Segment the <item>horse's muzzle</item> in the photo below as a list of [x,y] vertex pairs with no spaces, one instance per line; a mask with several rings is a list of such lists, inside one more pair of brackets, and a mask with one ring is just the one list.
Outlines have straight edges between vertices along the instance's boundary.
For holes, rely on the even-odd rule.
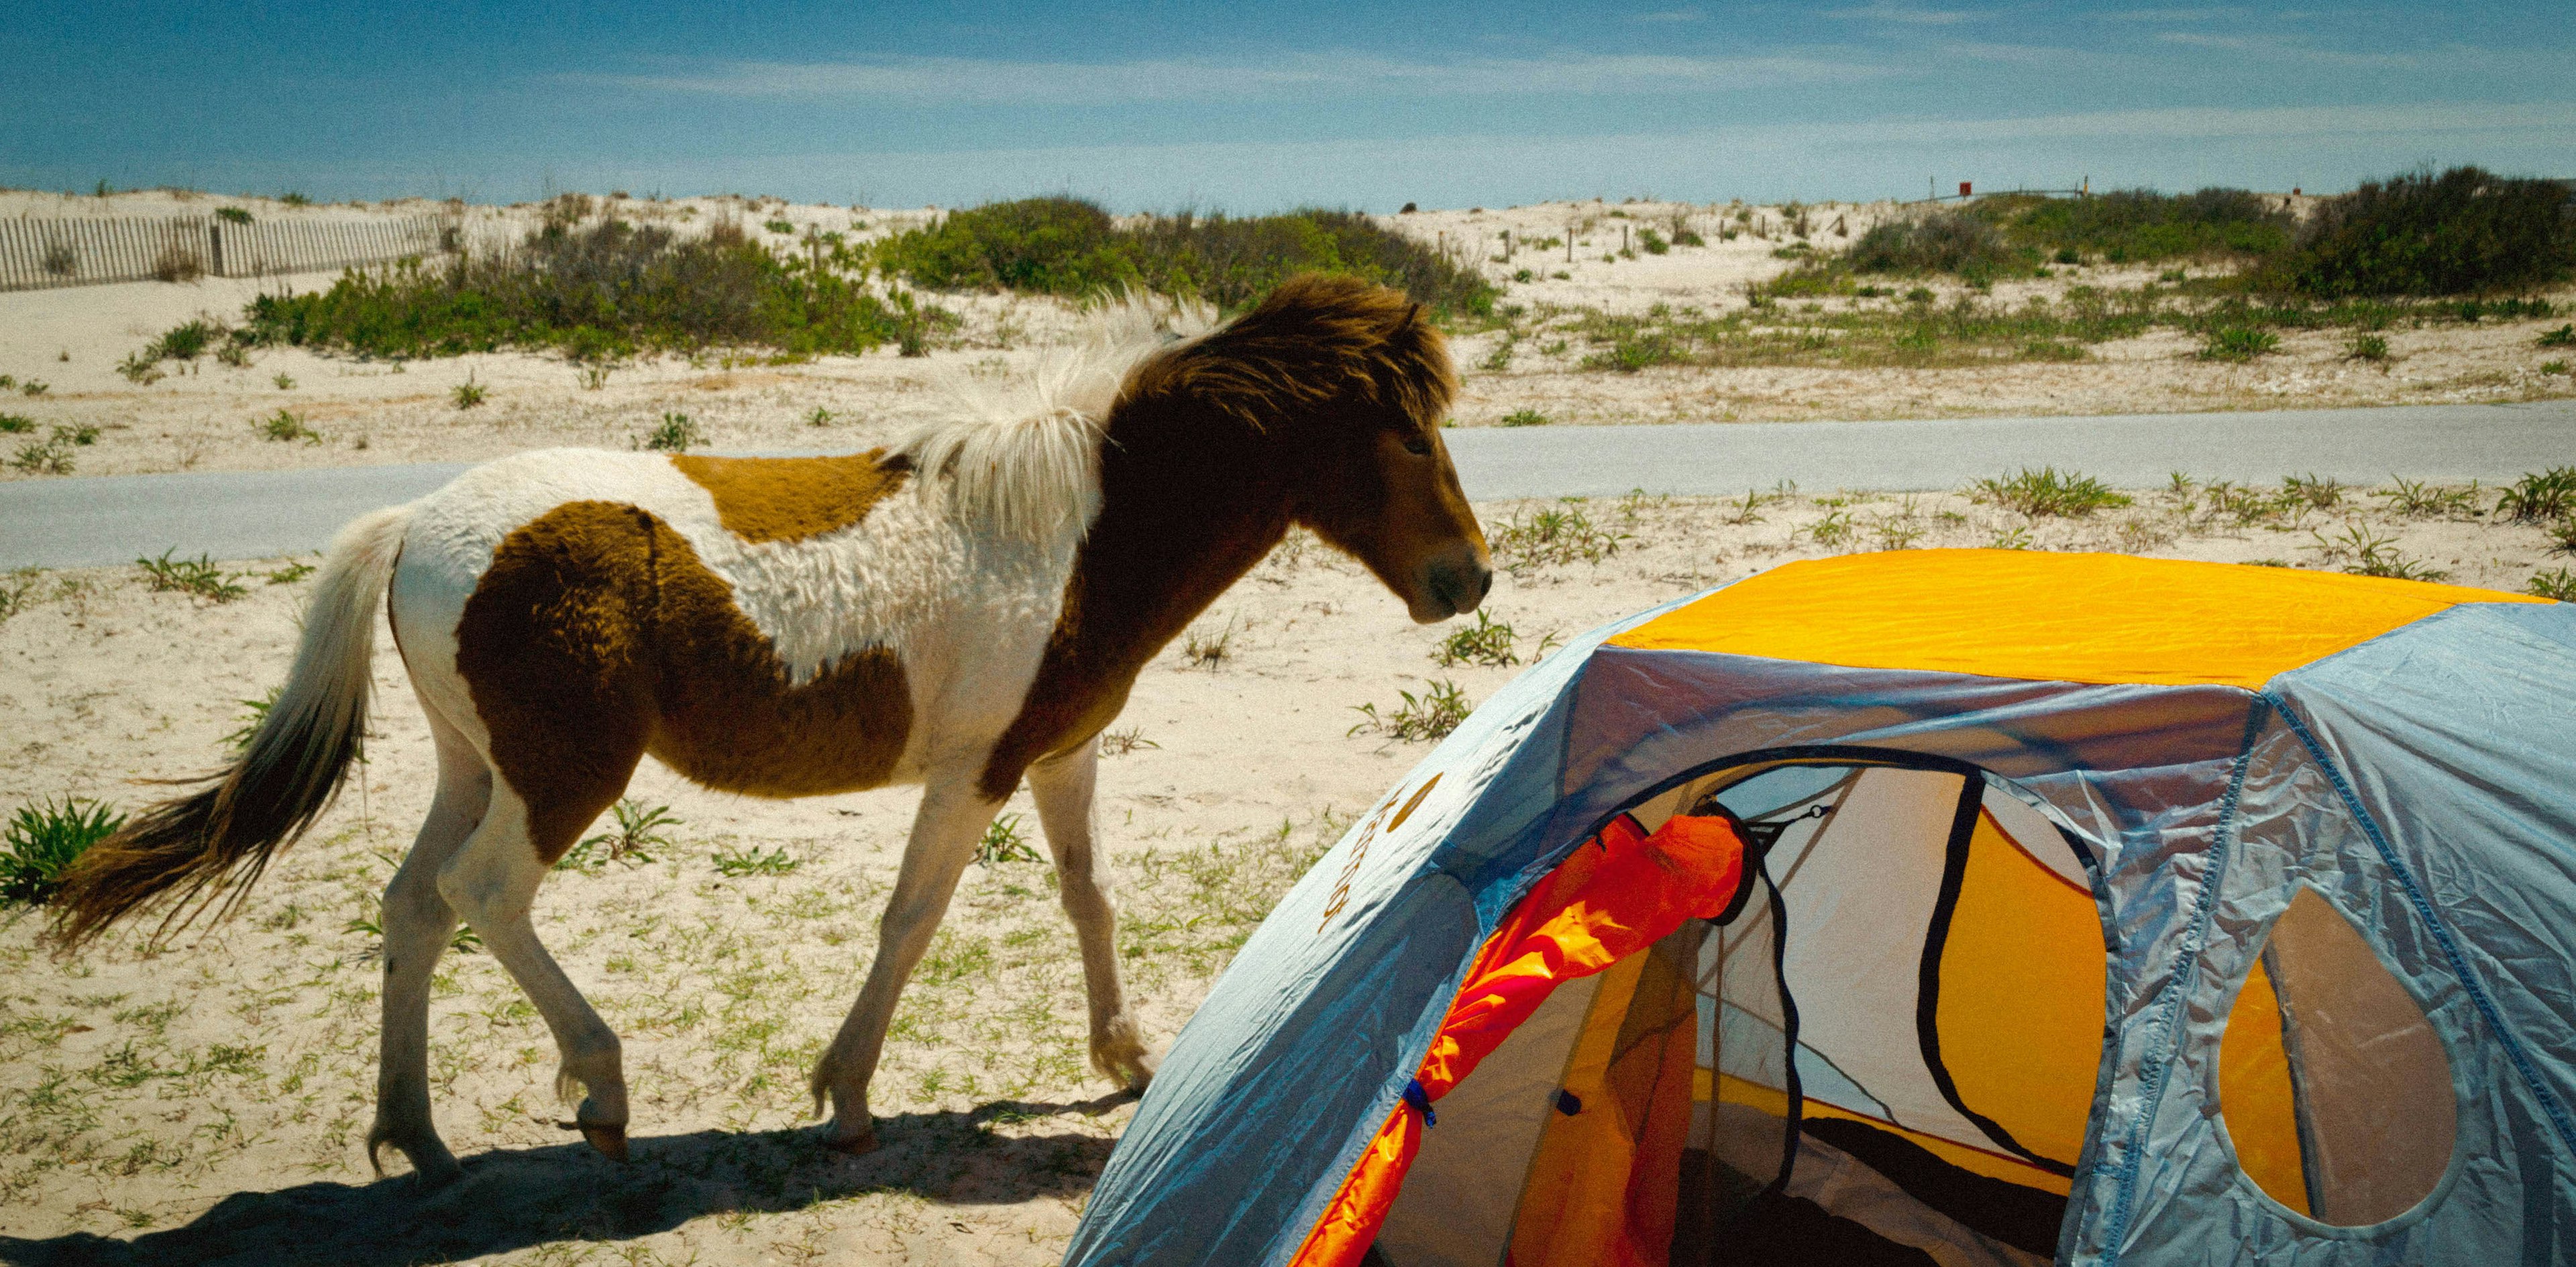
[[1492,567],[1481,550],[1466,546],[1454,554],[1434,560],[1427,565],[1423,595],[1409,604],[1411,617],[1418,623],[1430,624],[1475,610],[1492,587]]

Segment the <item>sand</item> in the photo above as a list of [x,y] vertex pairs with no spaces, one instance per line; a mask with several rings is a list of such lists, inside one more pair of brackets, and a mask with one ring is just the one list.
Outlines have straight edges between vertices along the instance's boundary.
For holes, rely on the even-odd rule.
[[[117,364],[168,329],[199,315],[233,319],[262,290],[326,288],[332,274],[0,292],[0,374],[47,385],[41,396],[0,394],[0,411],[27,418],[39,439],[56,426],[100,428],[95,443],[71,452],[74,475],[257,469],[476,459],[557,443],[632,447],[672,413],[686,414],[718,449],[837,452],[879,444],[926,417],[944,380],[1019,369],[1077,320],[1067,303],[978,293],[928,296],[965,320],[926,357],[902,359],[893,348],[782,365],[757,349],[647,358],[619,365],[598,385],[561,357],[509,352],[407,362],[371,362],[282,348],[257,350],[248,365],[164,362],[167,378],[139,385],[118,375]],[[1482,368],[1505,334],[1463,330],[1455,348],[1467,382],[1453,421],[1475,427],[1533,410],[1557,425],[2133,413],[2512,401],[2576,396],[2576,376],[2543,369],[2575,358],[2534,344],[2559,319],[2393,328],[2389,362],[2346,361],[2343,331],[2285,332],[2280,351],[2244,365],[2200,360],[2198,341],[2171,329],[2096,346],[2086,360],[1937,368],[1663,367],[1627,374],[1580,367],[1591,345],[1554,334],[1524,339],[1506,368]],[[1657,305],[1719,314],[1745,307],[1744,287],[1792,267],[1775,256],[1795,219],[1779,207],[1586,202],[1385,216],[1382,221],[1482,268],[1524,312],[1644,314]],[[536,207],[465,207],[421,201],[317,208],[159,191],[97,198],[0,192],[0,216],[195,213],[238,204],[260,217],[359,218],[432,212],[455,216],[475,242],[505,242],[539,221]],[[937,209],[868,209],[714,198],[619,202],[619,215],[686,225],[727,220],[783,244],[812,228],[865,240],[928,222]],[[1980,301],[2009,306],[2063,298],[2070,287],[2137,288],[2161,270],[2098,266],[1997,285]],[[1899,208],[1886,203],[1805,207],[1811,245],[1832,250]],[[1619,259],[1621,231],[1668,230],[1682,216],[1708,244]],[[24,437],[0,437],[0,478],[55,478],[8,465]],[[1575,253],[1502,246],[1569,234]],[[458,408],[454,389],[470,382],[485,391],[481,405]],[[267,433],[282,410],[298,424],[283,441]],[[1938,304],[1951,303],[1966,288],[1934,282]]]
[[[432,1064],[438,1120],[469,1178],[439,1194],[371,1175],[360,1144],[372,1110],[375,900],[427,804],[428,739],[393,656],[380,650],[370,764],[310,839],[285,855],[236,920],[156,954],[125,933],[69,965],[47,959],[25,907],[0,912],[0,1262],[1045,1263],[1058,1259],[1092,1181],[1133,1108],[1084,1067],[1079,969],[1043,863],[1009,860],[973,870],[900,1015],[874,1095],[886,1148],[849,1160],[814,1145],[803,1077],[861,980],[914,796],[904,789],[782,803],[704,793],[648,762],[632,795],[679,818],[645,860],[556,875],[538,899],[538,929],[628,1044],[636,1160],[608,1164],[557,1128],[548,1035],[488,955],[450,955],[435,991]],[[1205,662],[1178,644],[1148,668],[1115,732],[1133,745],[1104,760],[1100,815],[1125,909],[1121,951],[1153,1041],[1166,1044],[1276,894],[1428,748],[1351,727],[1440,681],[1486,699],[1522,665],[1440,665],[1435,651],[1459,626],[1419,627],[1358,566],[1298,537],[1220,601],[1185,640],[1224,651]],[[2127,549],[2165,556],[2339,567],[2352,530],[2456,581],[2516,589],[2554,559],[2540,529],[2481,520],[2400,518],[2366,495],[2252,526],[2143,490],[2134,508],[2038,521],[1952,495],[1886,498],[1831,492],[1754,506],[1713,500],[1607,499],[1573,505],[1616,553],[1536,565],[1510,548],[1487,609],[1524,663],[1557,639],[1637,608],[1798,558],[1892,544]],[[153,793],[132,781],[211,769],[246,708],[280,679],[308,582],[273,560],[232,566],[246,595],[226,603],[149,590],[131,567],[21,575],[0,638],[0,806],[73,794],[133,807]],[[1498,543],[1543,506],[1480,506]],[[756,860],[784,854],[793,870],[764,874]]]
[[[556,875],[538,898],[537,928],[627,1043],[636,1158],[613,1166],[556,1127],[551,1040],[488,955],[451,954],[435,989],[432,1064],[438,1119],[468,1178],[436,1194],[370,1172],[361,1147],[374,1096],[376,902],[429,799],[429,743],[394,656],[380,652],[369,763],[310,839],[285,855],[234,921],[157,950],[130,933],[69,964],[45,956],[37,913],[0,908],[0,1262],[1049,1263],[1057,1260],[1132,1105],[1085,1068],[1079,968],[1043,862],[1005,859],[972,871],[900,1013],[874,1093],[885,1148],[856,1160],[817,1147],[803,1079],[862,980],[914,797],[905,789],[783,803],[708,794],[648,762],[631,796],[676,818],[635,858]],[[2382,558],[2509,590],[2568,561],[2539,529],[2466,517],[2404,518],[2375,496],[2241,517],[2167,491],[2082,519],[2031,519],[1965,498],[1808,491],[1764,504],[1648,498],[1478,507],[1505,565],[1486,613],[1510,627],[1513,663],[1441,664],[1438,650],[1458,626],[1419,628],[1360,567],[1299,536],[1236,588],[1142,676],[1102,768],[1100,819],[1125,910],[1121,954],[1153,1041],[1167,1043],[1277,895],[1426,750],[1363,725],[1444,683],[1481,701],[1561,638],[1644,606],[1799,558],[1880,547],[2004,544],[2342,568],[2364,541]],[[882,353],[780,366],[715,353],[626,364],[595,390],[559,359],[511,353],[394,366],[268,349],[247,369],[205,360],[149,386],[118,378],[115,362],[193,313],[229,314],[263,287],[327,285],[302,276],[0,294],[0,372],[49,383],[0,410],[103,432],[75,454],[80,474],[481,458],[558,442],[627,446],[668,412],[688,412],[722,448],[784,450],[861,448],[933,414],[942,378],[1009,372],[1071,324],[1064,305],[994,296],[942,297],[969,318],[960,339],[924,359]],[[230,602],[151,590],[133,567],[0,577],[0,808],[77,795],[132,809],[155,794],[137,781],[207,771],[285,668],[309,582],[289,559],[229,563]],[[2209,366],[2154,338],[2075,364],[1938,371],[1660,370],[1624,377],[1523,358],[1505,373],[1471,369],[1460,424],[1541,407],[1566,422],[2171,409],[2565,394],[2531,372],[2526,327],[2400,330],[2394,369],[2352,371],[2303,342],[2253,367]],[[1511,300],[1640,313],[1653,304],[1740,304],[1740,286],[1786,266],[1749,235],[1515,286]],[[1664,207],[1557,206],[1390,217],[1432,242],[1544,234],[1589,216],[1594,243]],[[692,213],[886,230],[927,215],[701,200]],[[1512,546],[1542,508],[1581,513],[1596,557],[1540,562]],[[66,212],[171,210],[174,194],[67,200]],[[253,424],[285,408],[321,439],[272,443]],[[472,209],[478,231],[507,235],[532,212]],[[363,216],[423,207],[286,209],[255,203],[256,213]],[[47,213],[43,196],[8,194],[0,214]],[[1885,208],[1824,208],[1853,232]],[[474,410],[449,398],[469,378],[490,392]],[[1023,796],[1004,811],[1032,839],[1034,816]],[[1471,367],[1495,335],[1460,340]]]

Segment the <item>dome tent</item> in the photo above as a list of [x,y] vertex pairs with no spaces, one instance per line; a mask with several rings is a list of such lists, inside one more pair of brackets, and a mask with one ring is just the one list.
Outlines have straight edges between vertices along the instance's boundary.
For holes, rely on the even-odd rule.
[[[1178,1040],[1093,1192],[1068,1264],[1788,1262],[2470,1263],[2567,1261],[2576,1244],[2576,804],[2576,608],[2457,586],[2102,555],[1912,550],[1792,564],[1585,635],[1497,693],[1322,858],[1250,940]],[[1631,882],[1641,862],[1673,878],[1668,890]]]

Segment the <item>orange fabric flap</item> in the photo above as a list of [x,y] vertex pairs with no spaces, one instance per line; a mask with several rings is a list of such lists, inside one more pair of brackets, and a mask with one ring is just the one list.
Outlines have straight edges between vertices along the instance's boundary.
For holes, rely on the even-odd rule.
[[[1723,817],[1676,816],[1650,835],[1624,814],[1550,873],[1496,930],[1472,965],[1415,1079],[1425,1103],[1437,1100],[1464,1078],[1565,981],[1594,974],[1653,945],[1694,916],[1711,917],[1728,907],[1742,878],[1742,842]],[[1420,1115],[1400,1103],[1352,1171],[1295,1257],[1291,1267],[1347,1267],[1358,1262],[1375,1238],[1419,1145]]]

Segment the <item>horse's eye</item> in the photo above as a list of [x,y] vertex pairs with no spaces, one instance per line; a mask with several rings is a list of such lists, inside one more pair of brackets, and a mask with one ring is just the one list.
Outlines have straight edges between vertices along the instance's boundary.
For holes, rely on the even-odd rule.
[[1431,444],[1426,436],[1418,432],[1408,432],[1403,435],[1402,444],[1407,451],[1418,456],[1428,456],[1431,451]]

